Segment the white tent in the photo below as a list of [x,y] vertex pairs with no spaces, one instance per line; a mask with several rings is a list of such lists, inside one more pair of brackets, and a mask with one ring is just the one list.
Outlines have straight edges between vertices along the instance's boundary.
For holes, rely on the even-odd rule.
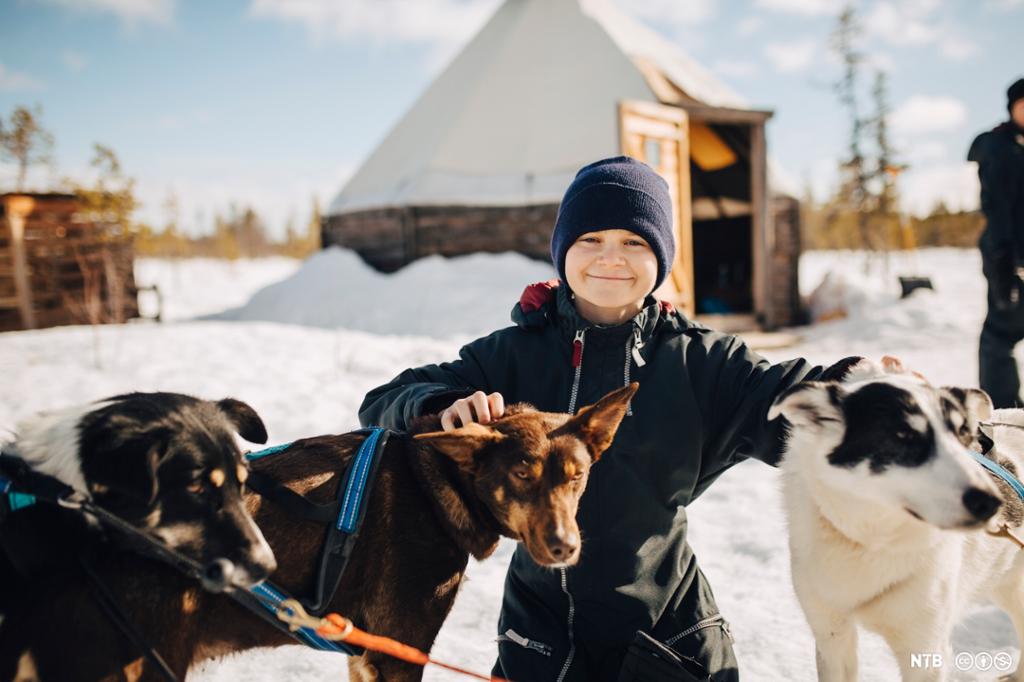
[[620,153],[617,106],[627,99],[746,110],[744,100],[671,43],[625,14],[607,0],[506,0],[484,27],[421,96],[353,176],[329,206],[328,215],[399,206],[481,205],[496,206],[557,203],[577,168],[595,159]]

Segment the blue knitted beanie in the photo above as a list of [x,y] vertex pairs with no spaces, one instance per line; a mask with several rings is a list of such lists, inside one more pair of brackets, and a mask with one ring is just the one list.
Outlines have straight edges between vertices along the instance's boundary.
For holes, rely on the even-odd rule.
[[560,205],[551,242],[552,261],[561,278],[565,282],[565,253],[579,237],[588,232],[610,229],[622,229],[630,231],[644,238],[653,250],[658,262],[658,274],[655,289],[665,280],[674,260],[675,246],[672,231],[672,206],[667,182],[647,165],[626,155],[601,160],[583,167],[577,174],[567,190]]

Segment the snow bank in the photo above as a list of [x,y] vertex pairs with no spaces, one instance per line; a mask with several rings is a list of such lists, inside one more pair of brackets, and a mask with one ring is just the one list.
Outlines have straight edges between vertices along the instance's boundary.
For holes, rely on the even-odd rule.
[[362,261],[355,253],[334,247],[315,254],[288,278],[261,289],[243,306],[209,317],[222,320],[259,320],[326,328],[343,328],[383,334],[423,334],[441,338],[462,335],[481,335],[510,324],[508,314],[527,284],[552,278],[555,274],[551,266],[513,253],[497,254],[477,254],[449,259],[433,256],[419,260],[392,274],[379,273]]
[[[182,320],[213,313],[244,304],[254,292],[266,285],[289,276],[300,267],[301,261],[289,258],[274,258],[229,260],[217,259],[167,259],[141,258],[136,260],[134,270],[136,282],[139,286],[158,285],[162,299],[162,320],[167,321]],[[157,313],[157,296],[150,292],[140,292],[139,301],[142,315],[152,317]]]

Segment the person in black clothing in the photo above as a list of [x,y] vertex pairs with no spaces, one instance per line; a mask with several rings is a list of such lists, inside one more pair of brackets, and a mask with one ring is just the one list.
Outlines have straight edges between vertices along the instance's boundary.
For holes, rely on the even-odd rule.
[[988,312],[981,332],[979,348],[980,387],[990,395],[996,408],[1021,407],[1019,370],[1013,356],[1013,349],[1024,337],[1024,306],[1021,302],[1022,283],[1017,270],[1024,262],[1024,77],[1012,84],[1007,92],[1009,119],[990,131],[981,134],[972,142],[967,160],[977,162],[981,189],[981,207],[986,219],[986,226],[979,243],[983,261],[983,270],[988,283]]
[[800,359],[773,365],[747,348],[739,338],[706,329],[650,296],[668,274],[673,260],[672,207],[667,183],[647,165],[624,156],[593,163],[581,169],[563,197],[552,238],[552,258],[561,280],[530,286],[512,312],[513,325],[464,346],[458,360],[408,370],[367,395],[358,414],[362,423],[402,429],[419,414],[440,413],[445,430],[502,416],[506,401],[527,402],[544,411],[572,413],[616,388],[638,380],[639,389],[613,443],[593,468],[578,511],[583,550],[578,564],[554,570],[537,566],[521,547],[516,550],[507,575],[499,626],[497,676],[524,682],[694,680],[735,681],[739,675],[729,627],[687,541],[686,507],[729,468],[750,457],[776,465],[781,453],[781,425],[765,418],[776,395],[799,381],[825,377],[823,370]]

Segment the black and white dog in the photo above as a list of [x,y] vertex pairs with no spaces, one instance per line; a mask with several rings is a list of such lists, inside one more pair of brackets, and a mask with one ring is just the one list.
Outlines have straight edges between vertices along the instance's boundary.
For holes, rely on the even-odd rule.
[[[803,383],[777,398],[768,418],[784,417],[790,426],[782,465],[784,498],[789,521],[792,574],[795,591],[816,640],[818,679],[839,682],[857,680],[857,625],[882,635],[895,654],[904,680],[943,680],[953,668],[950,638],[956,621],[969,603],[990,598],[1007,611],[1024,642],[1024,550],[1009,537],[997,537],[984,531],[1006,527],[1019,533],[1024,519],[1024,504],[1008,485],[999,482],[966,452],[967,447],[980,451],[979,422],[994,418],[989,396],[977,389],[937,388],[891,361],[883,365],[861,360],[839,381]],[[1024,429],[997,425],[989,456],[1017,475],[1024,471]],[[913,654],[943,654],[943,667],[912,667]],[[1024,424],[1024,411],[995,411],[995,422]],[[1024,665],[1006,680],[1024,680]]]
[[[73,408],[39,414],[18,424],[14,442],[4,447],[4,452],[22,459],[34,470],[54,477],[89,497],[96,504],[152,535],[170,548],[205,566],[217,563],[231,572],[225,581],[244,589],[266,578],[276,567],[274,555],[243,503],[242,488],[248,472],[234,433],[251,442],[265,443],[268,435],[260,418],[248,404],[231,398],[213,402],[175,393],[131,393]],[[96,524],[50,506],[38,505],[10,514],[0,528],[0,552],[23,577],[44,568],[65,565],[100,534]]]

